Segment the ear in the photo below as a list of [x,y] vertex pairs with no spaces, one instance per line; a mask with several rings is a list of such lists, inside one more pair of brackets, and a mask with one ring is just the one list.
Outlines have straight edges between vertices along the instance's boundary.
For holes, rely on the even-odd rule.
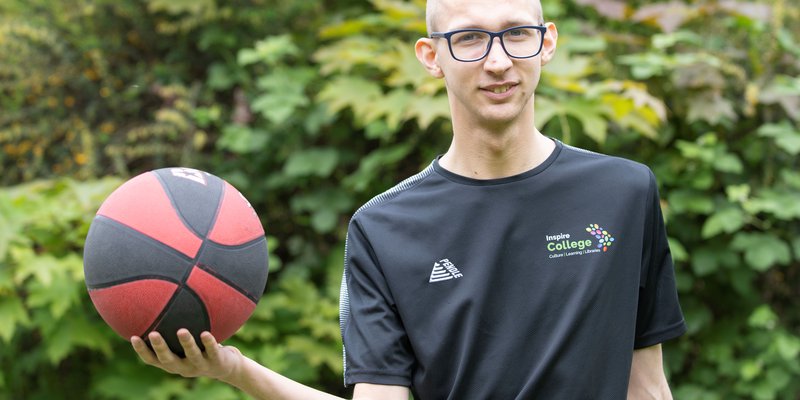
[[433,39],[427,38],[421,38],[416,42],[415,47],[416,57],[429,73],[432,76],[436,78],[442,78],[444,75],[438,63],[437,51],[436,50]]
[[544,37],[542,50],[541,55],[542,65],[546,64],[554,57],[557,45],[558,32],[555,23],[549,22],[545,24],[547,30]]

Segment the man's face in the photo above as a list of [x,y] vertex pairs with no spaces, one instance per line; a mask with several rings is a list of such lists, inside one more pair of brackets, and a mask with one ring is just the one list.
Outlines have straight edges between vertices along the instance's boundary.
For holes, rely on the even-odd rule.
[[[538,56],[527,59],[517,59],[507,56],[496,37],[489,53],[484,59],[476,62],[461,62],[453,59],[449,51],[446,39],[435,39],[430,42],[436,53],[435,60],[446,83],[454,122],[459,123],[479,124],[487,126],[508,124],[525,115],[533,117],[532,97],[539,81],[541,66],[548,61],[551,54],[544,54],[548,46],[555,47],[554,37],[548,38],[549,32],[545,39],[545,47]],[[536,0],[438,0],[433,27],[441,33],[459,29],[474,28],[496,31],[519,25],[541,25],[541,17]]]

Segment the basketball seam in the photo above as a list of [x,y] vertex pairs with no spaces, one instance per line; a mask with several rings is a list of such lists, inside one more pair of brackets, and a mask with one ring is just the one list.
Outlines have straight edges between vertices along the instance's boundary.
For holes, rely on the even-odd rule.
[[108,222],[116,228],[122,228],[130,232],[137,234],[136,238],[149,242],[169,251],[170,252],[188,261],[195,261],[195,258],[190,257],[179,250],[165,243],[160,241],[141,231],[124,223],[105,215],[98,215],[94,218],[103,222]]
[[86,284],[88,291],[100,290],[124,284],[142,280],[159,280],[168,282],[176,284],[176,286],[181,287],[181,282],[171,278],[160,275],[136,275],[136,276],[110,282],[94,285]]
[[216,221],[217,216],[221,207],[221,199],[224,194],[225,186],[223,180],[222,189],[217,197],[216,211],[210,222],[209,231],[203,234],[194,229],[184,216],[175,200],[169,187],[160,175],[151,171],[151,173],[155,176],[166,195],[175,212],[182,224],[199,238],[205,241],[209,232],[213,229],[214,224]]
[[[213,240],[209,239],[207,241],[215,245],[223,247],[227,250],[228,249],[236,250],[245,248],[253,245],[261,241],[266,239],[266,236],[261,235],[256,238],[244,243],[236,245],[230,245],[222,243],[217,242]],[[200,251],[198,251],[198,259],[199,257]]]
[[198,263],[196,267],[208,273],[212,276],[243,295],[253,302],[254,304],[258,304],[258,299],[253,295],[249,293],[244,289],[240,287],[235,283],[227,279],[214,270],[210,266]]
[[[180,258],[191,264],[188,269],[190,272],[192,268],[196,263],[196,258],[191,258],[180,251],[130,226],[105,215],[96,215],[94,223],[108,224],[110,228],[119,230],[131,235],[132,239],[145,242]],[[87,282],[87,287],[107,287],[109,283],[94,284],[90,286]],[[126,281],[133,278],[127,278],[120,281]],[[175,281],[174,279],[166,279],[164,280]],[[186,271],[184,271],[184,278],[185,280]],[[198,256],[200,253],[201,247],[198,251]],[[143,276],[138,274],[136,277]],[[163,274],[158,276],[164,277]]]
[[162,320],[167,312],[175,302],[182,289],[185,290],[197,299],[201,307],[199,307],[203,318],[203,326],[207,327],[209,331],[211,329],[209,316],[205,304],[199,294],[190,288],[191,287],[181,285],[173,294],[167,303],[162,309],[153,322],[140,337],[143,337],[154,330]]

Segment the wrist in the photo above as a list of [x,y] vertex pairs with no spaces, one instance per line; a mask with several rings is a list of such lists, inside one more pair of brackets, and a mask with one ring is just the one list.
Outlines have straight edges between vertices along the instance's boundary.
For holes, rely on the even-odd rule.
[[241,383],[243,379],[243,374],[245,369],[245,365],[249,359],[236,349],[229,347],[223,350],[230,352],[227,356],[232,358],[231,367],[220,375],[214,378],[220,381],[238,387]]

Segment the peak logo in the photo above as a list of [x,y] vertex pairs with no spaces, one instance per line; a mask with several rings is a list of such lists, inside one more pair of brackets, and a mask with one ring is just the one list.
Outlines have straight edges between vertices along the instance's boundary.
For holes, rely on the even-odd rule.
[[549,253],[549,258],[557,258],[575,256],[581,256],[596,253],[603,253],[608,251],[616,240],[612,234],[598,224],[589,224],[585,229],[586,233],[595,239],[593,240],[581,235],[577,240],[573,239],[573,235],[569,233],[560,233],[545,235],[546,243],[546,248]]

